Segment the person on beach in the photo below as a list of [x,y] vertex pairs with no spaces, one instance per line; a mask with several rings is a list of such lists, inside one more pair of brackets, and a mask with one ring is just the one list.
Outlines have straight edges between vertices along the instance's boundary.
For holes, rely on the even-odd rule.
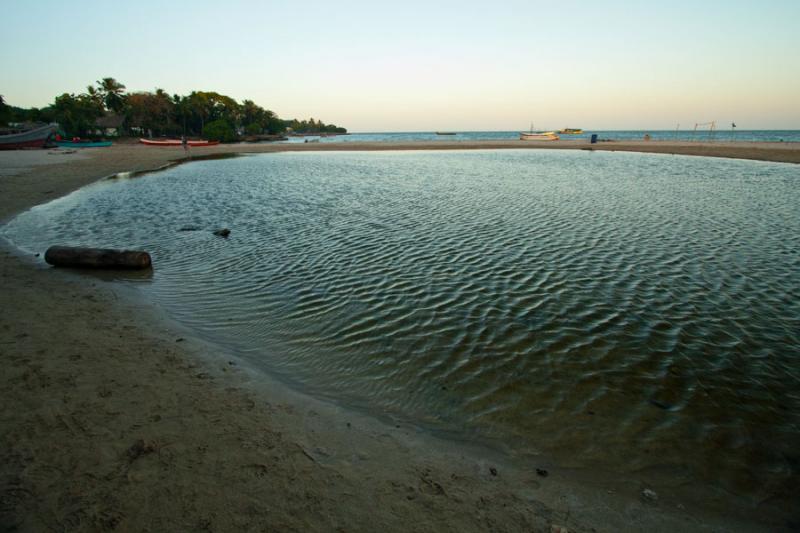
[[181,143],[185,154],[188,158],[189,154],[189,147],[187,139],[185,135],[182,135],[181,139]]

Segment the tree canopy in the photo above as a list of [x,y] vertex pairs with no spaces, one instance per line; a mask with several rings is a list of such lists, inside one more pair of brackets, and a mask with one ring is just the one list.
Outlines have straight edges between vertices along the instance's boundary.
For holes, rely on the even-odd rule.
[[78,95],[64,93],[60,96],[56,97],[54,104],[51,106],[54,118],[69,135],[85,135],[94,129],[95,121],[104,114],[104,109],[100,100],[94,96],[86,93]]
[[310,118],[311,119],[299,121],[295,119],[287,122],[287,127],[298,133],[347,133],[347,129],[331,124],[326,124],[321,121]]
[[2,95],[0,95],[0,126],[3,126],[7,124],[10,113],[10,107],[6,104]]
[[298,133],[346,133],[347,129],[317,120],[282,120],[273,111],[261,107],[251,100],[246,99],[240,104],[234,98],[212,91],[193,91],[188,95],[171,95],[159,88],[152,92],[143,91],[126,93],[126,86],[111,77],[105,77],[88,86],[86,92],[77,95],[65,93],[55,98],[53,104],[41,109],[23,109],[9,106],[0,96],[0,122],[54,121],[59,123],[64,133],[70,136],[86,136],[97,130],[96,123],[98,118],[111,114],[124,117],[124,129],[130,135],[177,135],[198,136],[227,142],[237,140],[240,135],[281,135],[289,129]]

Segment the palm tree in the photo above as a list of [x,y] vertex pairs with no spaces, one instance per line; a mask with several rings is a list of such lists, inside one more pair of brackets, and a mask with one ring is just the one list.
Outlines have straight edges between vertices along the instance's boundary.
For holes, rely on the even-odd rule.
[[90,99],[98,104],[98,105],[103,106],[104,104],[104,98],[103,94],[92,86],[90,84],[87,88],[87,94]]
[[96,81],[99,91],[103,96],[103,101],[107,109],[119,113],[123,110],[125,103],[125,94],[124,96],[125,85],[118,82],[112,77],[108,77],[101,80]]

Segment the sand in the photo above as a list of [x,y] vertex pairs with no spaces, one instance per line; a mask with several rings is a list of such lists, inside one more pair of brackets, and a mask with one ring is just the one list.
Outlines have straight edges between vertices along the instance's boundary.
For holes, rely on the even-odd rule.
[[[4,242],[0,251],[0,360],[3,366],[0,382],[0,530],[31,531],[564,531],[777,530],[789,525],[762,517],[751,506],[725,510],[710,499],[702,504],[667,493],[647,498],[645,479],[614,479],[601,472],[560,468],[543,457],[518,461],[476,444],[448,441],[414,427],[311,398],[253,370],[224,349],[201,341],[172,321],[138,293],[108,277],[49,268],[38,258],[21,256]],[[182,149],[122,145],[64,155],[0,151],[0,220],[116,172],[157,169],[183,157]],[[380,146],[356,144],[274,145],[239,145],[192,149],[192,155],[259,151],[324,149],[517,148],[520,143],[435,143]],[[744,145],[718,147],[720,155],[799,162],[800,147]],[[708,151],[711,147],[626,143],[619,150]],[[546,478],[535,469],[548,469]]]

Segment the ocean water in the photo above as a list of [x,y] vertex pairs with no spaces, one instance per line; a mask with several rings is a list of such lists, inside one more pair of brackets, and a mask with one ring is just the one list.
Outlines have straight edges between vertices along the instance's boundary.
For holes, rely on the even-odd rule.
[[[646,154],[543,150],[280,153],[192,163],[136,178],[107,180],[20,215],[2,229],[3,235],[30,252],[42,252],[51,244],[147,249],[153,254],[155,270],[139,287],[178,320],[272,374],[309,393],[458,438],[480,440],[521,458],[542,454],[565,466],[601,468],[653,482],[712,487],[756,503],[791,497],[800,479],[800,167],[790,164]],[[211,233],[224,226],[232,231],[226,240]]]
[[[581,135],[560,135],[561,141],[588,141],[592,134],[597,134],[600,141],[611,140],[643,140],[645,134],[649,134],[653,140],[672,140],[699,142],[800,142],[800,130],[740,130],[732,131],[730,128],[726,130],[709,131],[675,130],[587,130]],[[485,140],[518,140],[520,131],[479,131],[477,132],[452,132],[456,135],[438,135],[434,132],[355,133],[347,135],[328,137],[308,137],[308,139],[317,139],[321,142],[405,142],[422,141],[467,142]],[[304,142],[306,137],[293,137],[284,142],[291,143]]]

